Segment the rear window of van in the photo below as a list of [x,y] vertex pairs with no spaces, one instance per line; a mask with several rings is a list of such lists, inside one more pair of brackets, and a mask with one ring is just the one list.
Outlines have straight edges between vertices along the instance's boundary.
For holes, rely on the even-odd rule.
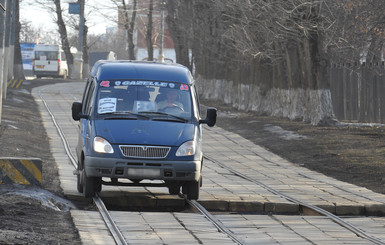
[[59,59],[58,54],[58,52],[54,51],[35,51],[35,59],[38,60],[57,60]]

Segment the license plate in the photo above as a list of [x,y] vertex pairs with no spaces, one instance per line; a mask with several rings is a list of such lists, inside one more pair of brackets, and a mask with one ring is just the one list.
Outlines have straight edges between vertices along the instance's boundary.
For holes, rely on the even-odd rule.
[[145,177],[149,178],[160,177],[160,169],[148,169],[128,168],[128,174],[129,176],[138,177]]
[[44,68],[44,65],[36,65],[37,68],[42,69]]

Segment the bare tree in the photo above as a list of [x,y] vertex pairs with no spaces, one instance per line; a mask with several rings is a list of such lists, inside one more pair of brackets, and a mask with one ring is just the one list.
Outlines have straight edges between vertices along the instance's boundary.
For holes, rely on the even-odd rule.
[[42,0],[36,0],[36,4],[38,4],[42,6],[42,8],[48,9],[49,12],[54,13],[55,13],[55,17],[54,18],[58,26],[58,34],[59,32],[62,47],[65,53],[69,69],[69,74],[72,74],[73,65],[74,59],[72,54],[70,51],[71,46],[70,46],[67,29],[63,16],[63,11],[61,5],[61,1],[59,0],[54,0],[53,2],[53,6],[52,4]]
[[31,25],[31,22],[21,20],[20,23],[21,27],[20,28],[20,42],[33,43],[39,38],[44,37],[42,41],[44,42],[51,43],[57,42],[55,36],[51,35],[48,34],[49,30],[45,30],[44,28],[40,27],[35,27]]
[[193,1],[185,0],[180,1],[178,0],[168,0],[166,5],[168,13],[166,20],[168,24],[170,32],[174,42],[176,57],[176,62],[184,65],[192,69],[192,61],[190,61],[189,50],[191,49],[192,35],[193,28],[192,27],[193,12],[192,11]]
[[378,48],[383,46],[381,41],[384,37],[384,18],[383,14],[385,3],[380,0],[365,1],[353,0],[334,1],[328,0],[317,1],[313,0],[294,0],[284,1],[280,0],[270,1],[256,0],[250,1],[227,1],[223,4],[232,10],[228,14],[234,21],[226,35],[230,39],[234,42],[236,48],[243,53],[260,57],[264,56],[270,58],[279,57],[281,53],[276,51],[271,44],[276,40],[282,43],[294,42],[301,43],[306,39],[316,38],[323,51],[328,51],[329,58],[337,58],[347,60],[357,60],[369,42],[374,51],[378,54]]
[[68,38],[67,29],[63,19],[62,13],[61,2],[60,0],[54,0],[54,2],[56,9],[55,9],[57,17],[57,21],[59,32],[61,39],[62,47],[65,53],[67,61],[69,68],[69,74],[72,74],[73,65],[74,59],[72,54],[70,51],[70,46]]
[[[192,9],[188,12],[192,13],[192,17],[187,20],[186,30],[189,30],[192,35],[191,41],[192,51],[196,72],[209,78],[224,78],[228,75],[226,64],[228,64],[235,61],[240,56],[233,55],[233,51],[225,38],[223,38],[223,34],[228,27],[228,22],[224,14],[225,6],[221,1],[213,0],[197,0],[193,2]],[[192,20],[192,28],[189,28],[189,20]]]
[[61,39],[62,47],[65,53],[69,69],[69,74],[72,74],[73,65],[74,63],[74,59],[72,54],[70,51],[70,46],[68,38],[67,29],[63,19],[62,13],[61,2],[60,0],[54,0],[54,2],[56,9],[55,9],[57,17],[57,22]]
[[[125,27],[126,19],[121,0],[112,0],[100,2],[96,5],[87,5],[88,9],[93,13],[97,12],[101,16],[107,20],[117,24],[118,28],[116,29],[108,28],[106,34],[89,34],[88,39],[89,39],[88,48],[92,51],[114,51],[117,55],[118,59],[129,59],[128,47],[135,44],[129,45],[130,40],[127,37],[127,32]],[[131,12],[131,8],[128,1],[128,3],[125,3],[128,11],[127,15],[129,16]],[[116,18],[116,12],[118,12],[118,18]],[[130,26],[128,23],[128,27]]]
[[137,9],[137,0],[133,0],[133,4],[131,12],[131,18],[129,18],[128,11],[129,13],[129,9],[125,1],[126,0],[121,0],[124,16],[124,27],[126,31],[127,34],[128,50],[129,59],[134,60],[136,59],[135,56],[134,32],[135,28],[135,24]]
[[[85,23],[84,25],[83,34],[83,40],[82,38],[83,44],[82,42],[83,58],[82,56],[83,62],[83,71],[82,69],[83,78],[86,77],[90,70],[89,63],[89,56],[88,39],[88,27]],[[85,21],[86,23],[86,20]]]
[[[74,58],[71,52],[71,46],[76,46],[76,42],[78,42],[77,38],[71,38],[68,31],[68,26],[70,29],[78,31],[79,29],[79,20],[73,15],[64,15],[60,0],[54,0],[53,2],[49,2],[42,0],[36,0],[36,3],[40,5],[45,9],[54,14],[53,18],[58,26],[58,32],[60,36],[61,44],[66,56],[69,69],[69,74],[72,74],[72,71],[74,63]],[[82,41],[83,40],[82,48],[84,65],[83,68],[83,74],[88,72],[88,56],[87,39],[88,29],[85,23]],[[51,36],[47,34],[45,38]],[[70,40],[74,40],[71,43]]]
[[147,22],[148,20],[147,27],[146,36],[146,40],[148,56],[148,60],[151,61],[154,59],[153,54],[153,41],[152,37],[153,29],[153,10],[154,5],[153,0],[150,0],[149,2],[148,15]]
[[[383,14],[385,10],[385,2],[378,0],[364,1],[351,0],[347,1],[338,8],[339,12],[335,14],[344,18],[338,17],[338,22],[334,27],[334,33],[338,32],[341,35],[335,35],[340,38],[331,42],[334,46],[332,51],[341,54],[341,51],[344,51],[344,54],[349,53],[351,57],[345,57],[345,59],[349,58],[354,60],[353,62],[358,60],[358,58],[369,61],[381,60],[381,51],[383,46],[385,35],[385,18]],[[344,49],[341,49],[338,45],[341,41],[346,44]]]
[[[221,77],[232,76],[229,72],[235,67],[247,67],[250,62],[264,66],[269,65],[274,70],[273,74],[274,78],[273,86],[284,87],[291,86],[307,88],[328,87],[327,80],[325,76],[328,65],[333,59],[358,60],[366,48],[369,54],[380,54],[379,50],[383,45],[384,22],[383,11],[385,3],[380,0],[365,1],[353,0],[334,1],[330,0],[275,0],[271,1],[259,0],[222,0],[195,0],[189,13],[193,13],[194,17],[188,18],[185,11],[191,2],[168,0],[169,13],[168,22],[173,35],[177,54],[180,45],[187,47],[189,42],[179,40],[188,36],[188,32],[193,34],[192,51],[198,73],[208,76]],[[188,20],[193,20],[192,24]]]

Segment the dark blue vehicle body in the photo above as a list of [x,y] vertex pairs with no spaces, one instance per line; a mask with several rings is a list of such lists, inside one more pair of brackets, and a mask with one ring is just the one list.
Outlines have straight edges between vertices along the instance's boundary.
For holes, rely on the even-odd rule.
[[[200,116],[198,97],[193,78],[189,70],[182,65],[148,62],[122,61],[99,61],[94,66],[87,81],[82,102],[74,102],[72,108],[73,119],[80,121],[80,129],[77,149],[78,163],[78,191],[89,197],[100,191],[102,184],[111,185],[154,186],[149,180],[161,180],[159,186],[168,186],[170,194],[178,194],[180,190],[191,199],[197,199],[202,181],[201,173],[203,161],[202,144],[202,123],[206,123],[210,126],[214,126],[216,119],[216,111],[213,107],[208,109],[206,119],[202,120]],[[129,179],[129,182],[119,182],[118,179]],[[172,102],[172,93],[177,99]],[[104,178],[111,178],[109,183]]]

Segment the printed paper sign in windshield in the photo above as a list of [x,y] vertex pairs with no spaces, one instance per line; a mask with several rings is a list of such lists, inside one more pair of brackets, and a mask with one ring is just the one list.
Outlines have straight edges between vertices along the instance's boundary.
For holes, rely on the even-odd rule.
[[116,108],[117,100],[116,98],[103,98],[99,100],[98,111],[99,114],[109,113],[116,112]]

